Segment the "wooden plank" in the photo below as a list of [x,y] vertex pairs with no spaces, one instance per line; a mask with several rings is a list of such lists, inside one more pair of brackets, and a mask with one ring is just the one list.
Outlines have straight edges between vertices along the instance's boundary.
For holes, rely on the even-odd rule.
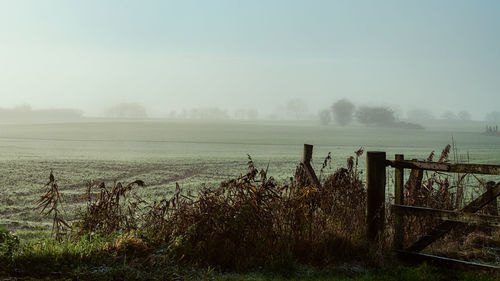
[[454,267],[471,269],[491,271],[496,272],[500,272],[500,267],[472,262],[449,258],[432,255],[412,252],[404,251],[396,251],[399,257],[408,261],[425,262],[429,262],[437,265]]
[[449,165],[450,164],[433,162],[428,162],[413,160],[387,160],[387,165],[390,165],[391,167],[398,168],[416,169],[425,170],[439,171],[448,172],[450,168]]
[[376,242],[380,239],[384,229],[385,213],[385,194],[386,172],[386,167],[385,163],[386,159],[386,152],[367,152],[367,216],[366,220],[367,236],[368,241]]
[[[404,168],[395,168],[395,204],[400,205],[404,205]],[[404,235],[404,224],[403,217],[398,213],[395,214],[394,235],[394,248],[398,250],[403,249]],[[395,160],[404,160],[404,155],[399,154],[395,155]]]
[[[438,239],[443,236],[447,233],[454,227],[462,223],[451,221],[445,221],[437,226],[437,227],[427,234],[422,237],[416,242],[405,250],[419,252]],[[462,209],[461,212],[470,213],[474,213],[486,205],[497,197],[500,193],[500,183],[497,183],[493,188],[487,191],[480,196]]]
[[497,183],[497,184],[493,186],[480,196],[474,200],[466,206],[460,211],[464,212],[469,212],[473,213],[485,206],[489,203],[497,198],[500,194],[500,183]]
[[418,169],[423,170],[438,171],[454,173],[464,173],[481,174],[496,175],[500,175],[500,165],[473,164],[452,164],[448,163],[428,162],[419,161],[411,160],[387,160],[386,163],[389,166],[396,168]]
[[423,207],[408,206],[402,205],[392,205],[391,208],[394,213],[401,215],[405,215],[428,216],[442,220],[464,223],[469,224],[476,224],[487,225],[491,226],[500,227],[500,216],[483,215],[471,213],[458,212],[454,211],[446,210],[441,210]]
[[500,175],[500,166],[496,165],[474,164],[450,164],[450,168],[449,172],[458,173],[464,173],[481,174],[496,175]]

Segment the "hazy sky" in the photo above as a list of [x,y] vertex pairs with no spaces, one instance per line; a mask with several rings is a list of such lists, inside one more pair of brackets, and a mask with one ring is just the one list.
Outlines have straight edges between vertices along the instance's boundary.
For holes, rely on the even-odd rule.
[[304,97],[312,111],[327,106],[338,98],[347,97],[358,103],[390,105],[402,111],[416,107],[430,108],[437,114],[445,110],[469,110],[475,118],[482,118],[485,112],[500,109],[500,1],[419,0],[411,1],[310,1],[275,0],[138,1],[0,0],[0,107],[9,107],[29,102],[34,107],[67,107],[80,108],[91,114],[97,114],[107,107],[119,102],[140,102],[153,114],[197,106],[243,107],[247,105],[266,112],[292,98]]

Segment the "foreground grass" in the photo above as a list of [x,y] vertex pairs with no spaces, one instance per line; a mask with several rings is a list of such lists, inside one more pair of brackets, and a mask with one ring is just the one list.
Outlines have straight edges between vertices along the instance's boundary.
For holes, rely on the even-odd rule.
[[141,270],[128,265],[120,265],[112,267],[103,266],[97,267],[80,267],[70,274],[66,273],[43,275],[34,272],[30,274],[8,274],[4,272],[0,274],[0,281],[4,277],[20,277],[24,280],[135,280],[167,280],[234,281],[262,281],[266,280],[281,281],[349,281],[353,280],[366,281],[397,281],[401,280],[416,281],[445,281],[452,280],[489,281],[499,280],[500,276],[491,273],[455,270],[445,269],[425,264],[414,266],[400,265],[375,269],[370,269],[362,273],[347,272],[343,269],[324,269],[302,266],[302,270],[289,275],[267,271],[262,271],[246,273],[217,273],[210,269],[202,269],[171,267],[154,272]]
[[116,243],[117,236],[104,238],[94,234],[83,236],[80,240],[71,242],[58,242],[46,236],[46,232],[20,234],[24,241],[9,253],[5,251],[0,256],[0,280],[9,277],[16,277],[22,280],[76,280],[182,280],[245,281],[274,280],[278,281],[291,280],[303,281],[310,280],[330,281],[365,280],[378,280],[382,281],[401,280],[419,281],[464,280],[499,280],[500,275],[492,273],[473,271],[452,270],[425,264],[415,265],[405,265],[393,260],[388,261],[385,266],[377,267],[351,263],[321,268],[303,265],[290,261],[281,264],[258,268],[253,271],[244,273],[224,273],[210,267],[196,267],[183,265],[169,256],[167,249],[158,248],[153,251],[143,252],[130,242]]
[[499,280],[500,276],[482,272],[475,272],[457,271],[435,267],[425,264],[415,266],[401,265],[369,270],[363,273],[349,273],[336,270],[330,270],[310,269],[303,272],[299,272],[292,276],[281,276],[270,273],[266,274],[259,273],[243,274],[227,274],[215,276],[214,280],[227,281],[250,281],[271,280],[280,281],[288,280],[305,281],[309,280],[313,281],[346,281],[350,280],[371,281],[390,281],[394,280],[423,281],[467,280]]
[[357,280],[412,280],[416,281],[465,280],[499,280],[500,274],[486,272],[453,270],[424,264],[416,265],[405,265],[389,258],[382,266],[371,266],[364,263],[345,263],[321,268],[300,264],[292,259],[286,260],[279,264],[263,266],[246,273],[222,272],[216,268],[183,264],[169,255],[169,249],[161,246],[146,250],[132,238],[118,233],[103,237],[93,232],[80,237],[80,239],[60,242],[53,239],[47,231],[27,232],[18,232],[17,236],[7,235],[3,229],[4,234],[0,250],[0,280],[14,277],[18,280],[175,280],[245,281],[274,280],[278,281],[291,280],[303,281],[310,280],[330,281]]

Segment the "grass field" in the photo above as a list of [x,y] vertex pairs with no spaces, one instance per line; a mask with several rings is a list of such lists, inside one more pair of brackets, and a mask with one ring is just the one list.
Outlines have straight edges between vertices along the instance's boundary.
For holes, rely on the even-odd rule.
[[[245,173],[248,153],[260,168],[264,170],[269,163],[269,174],[285,182],[292,175],[301,156],[303,143],[315,144],[313,166],[319,171],[322,161],[329,151],[333,154],[332,169],[345,165],[346,158],[359,148],[386,151],[390,159],[396,153],[403,153],[407,159],[424,158],[433,150],[439,151],[454,140],[457,145],[461,159],[476,163],[500,164],[500,138],[481,135],[485,124],[478,122],[447,124],[434,124],[425,131],[353,127],[322,126],[308,122],[254,122],[150,121],[126,121],[116,122],[90,119],[84,122],[51,124],[0,124],[0,225],[6,225],[10,230],[33,229],[41,225],[48,229],[49,220],[43,220],[34,208],[52,169],[64,195],[66,215],[70,220],[76,209],[84,204],[78,200],[88,180],[105,181],[109,183],[116,181],[128,182],[138,178],[144,180],[148,186],[138,192],[146,198],[156,199],[171,194],[177,181],[183,188],[194,190],[202,184],[217,185],[220,181]],[[365,160],[362,156],[361,167]]]

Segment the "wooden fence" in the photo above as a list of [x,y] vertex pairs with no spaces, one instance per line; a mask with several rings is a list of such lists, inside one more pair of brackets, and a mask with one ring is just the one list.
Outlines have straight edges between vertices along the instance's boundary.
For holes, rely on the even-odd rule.
[[[456,265],[491,270],[500,270],[499,267],[419,253],[425,248],[448,233],[454,228],[470,224],[486,225],[500,228],[500,217],[498,213],[497,198],[500,194],[500,183],[487,183],[487,191],[460,210],[454,211],[404,205],[404,170],[407,169],[423,171],[423,170],[453,173],[495,175],[500,175],[500,165],[468,164],[455,164],[414,160],[405,160],[403,154],[395,154],[395,160],[386,160],[386,152],[368,151],[367,156],[367,165],[366,169],[367,179],[367,200],[366,227],[367,239],[372,242],[377,242],[381,239],[384,232],[386,197],[386,167],[394,167],[394,190],[395,202],[391,206],[391,210],[394,214],[394,237],[393,242],[394,249],[400,257],[416,260],[428,261],[455,266]],[[404,217],[409,215],[416,216],[429,216],[442,221],[439,225],[408,247],[404,249]],[[301,165],[304,169],[312,184],[321,189],[321,185],[310,163],[312,157],[313,145],[305,144]],[[480,210],[489,204],[495,212],[493,215],[487,215],[475,214]]]
[[[500,183],[488,185],[487,191],[483,194],[458,211],[443,210],[404,205],[404,169],[439,171],[453,173],[500,175],[500,166],[494,165],[468,164],[453,164],[412,160],[404,160],[404,155],[395,155],[395,160],[386,160],[386,152],[367,152],[367,238],[371,241],[376,241],[381,238],[384,230],[385,210],[386,167],[393,167],[395,184],[394,189],[395,201],[390,210],[395,214],[394,233],[394,248],[401,257],[438,262],[449,264],[453,264],[499,270],[496,267],[419,253],[425,248],[455,228],[467,224],[477,224],[493,226],[500,226],[500,219],[495,199],[500,195]],[[419,216],[429,216],[442,221],[439,225],[407,248],[403,248],[404,243],[404,219],[406,215]],[[496,215],[480,215],[475,213],[489,204],[493,204],[497,211]]]

